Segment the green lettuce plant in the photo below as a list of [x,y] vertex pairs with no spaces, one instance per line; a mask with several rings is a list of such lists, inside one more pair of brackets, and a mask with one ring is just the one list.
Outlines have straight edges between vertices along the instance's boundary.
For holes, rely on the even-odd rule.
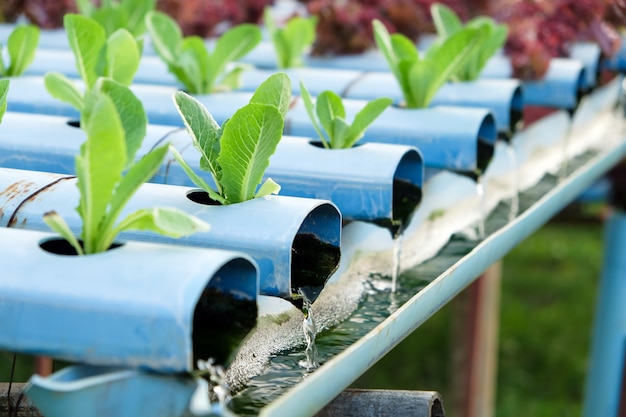
[[223,205],[238,203],[266,195],[278,193],[281,187],[269,178],[259,187],[265,171],[269,165],[269,161],[281,139],[284,125],[284,118],[288,110],[291,97],[291,82],[285,73],[278,73],[271,76],[259,86],[248,104],[236,111],[231,118],[219,126],[203,105],[193,97],[181,91],[174,94],[173,99],[196,148],[200,153],[200,168],[209,172],[216,187],[211,186],[192,170],[175,148],[170,149],[193,183],[207,192],[211,199]]
[[9,80],[7,79],[0,79],[0,122],[1,122],[7,108],[7,99],[9,87]]
[[277,59],[277,64],[279,68],[288,68],[302,66],[302,55],[315,41],[317,18],[313,17],[304,18],[302,17],[294,17],[288,20],[284,27],[278,29],[271,13],[270,7],[264,9],[264,22],[273,43]]
[[443,39],[448,38],[460,32],[465,28],[476,28],[485,31],[485,36],[481,37],[481,41],[475,54],[460,67],[451,77],[453,81],[469,81],[477,79],[487,62],[505,43],[508,35],[508,27],[498,23],[490,17],[480,16],[469,21],[464,25],[454,11],[443,4],[435,3],[431,7],[431,13],[438,35]]
[[138,37],[146,32],[145,17],[150,11],[155,9],[156,0],[104,0],[100,1],[98,6],[94,0],[76,0],[76,5],[80,14],[91,18],[103,26],[109,36],[119,29],[127,29],[133,36]]
[[252,24],[244,24],[233,27],[217,39],[212,52],[208,51],[203,39],[197,36],[183,37],[181,29],[173,19],[161,12],[154,11],[149,13],[146,18],[147,28],[157,53],[166,64],[169,70],[183,85],[189,94],[208,94],[218,90],[228,90],[237,88],[241,85],[240,78],[245,66],[232,63],[249,53],[261,41],[261,33],[259,28]]
[[48,92],[54,97],[71,105],[82,112],[85,108],[87,92],[92,89],[100,77],[107,77],[122,85],[130,85],[138,68],[141,55],[141,46],[129,31],[120,28],[107,38],[103,27],[94,20],[80,15],[68,14],[64,17],[64,23],[70,46],[74,54],[77,70],[83,82],[85,91],[81,92],[78,86],[63,74],[53,72],[45,74],[44,81]]
[[69,242],[79,255],[98,253],[109,249],[120,232],[131,230],[145,230],[173,237],[179,237],[209,229],[207,224],[179,210],[170,208],[151,208],[137,210],[118,222],[122,210],[140,186],[155,174],[167,153],[167,145],[156,148],[135,162],[135,154],[140,145],[146,130],[147,117],[139,100],[124,86],[110,79],[99,78],[86,97],[80,124],[87,136],[75,161],[75,167],[80,198],[77,210],[82,220],[82,230],[79,241],[61,216],[54,211],[44,214],[44,220],[48,226]]
[[350,148],[362,137],[369,126],[394,100],[387,98],[379,98],[367,103],[355,116],[352,125],[346,121],[345,109],[341,97],[329,90],[325,91],[318,95],[314,103],[302,80],[300,86],[301,94],[306,110],[313,125],[325,148],[338,149]]
[[9,62],[4,61],[5,54],[2,47],[0,47],[0,77],[11,77],[21,75],[34,59],[37,46],[39,41],[40,31],[38,27],[33,25],[17,25],[8,37],[6,47],[8,54]]
[[390,35],[385,26],[379,20],[374,20],[373,25],[375,41],[386,60],[402,91],[406,107],[411,108],[427,108],[439,89],[454,75],[478,52],[483,39],[487,34],[485,28],[466,27],[452,35],[433,44],[427,51],[422,54],[418,51],[415,44],[405,36],[398,33]]

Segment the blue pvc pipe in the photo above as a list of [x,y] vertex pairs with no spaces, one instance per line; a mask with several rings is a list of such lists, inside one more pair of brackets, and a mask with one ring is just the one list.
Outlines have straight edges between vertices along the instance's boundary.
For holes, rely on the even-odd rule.
[[[86,139],[85,132],[79,128],[71,125],[76,119],[66,117],[14,112],[8,112],[4,115],[0,131],[0,167],[7,168],[42,171],[63,174],[75,174],[75,157],[79,152],[80,146]],[[176,128],[171,126],[149,125],[147,135],[144,139],[140,148],[137,152],[137,156],[141,157],[153,148],[159,141],[167,139]]]
[[[266,172],[265,177],[271,178],[281,185],[280,195],[284,195],[329,200],[336,204],[345,220],[370,221],[395,219],[394,213],[400,210],[400,197],[408,198],[416,206],[420,200],[424,169],[420,153],[414,147],[374,143],[367,143],[350,149],[332,150],[311,144],[311,139],[285,136],[281,140]],[[200,169],[198,152],[190,143],[190,139],[179,140],[181,135],[176,135],[173,143],[175,147],[180,148],[183,156],[196,173],[210,181],[210,175]],[[163,180],[170,184],[189,185],[190,181],[179,165],[172,163],[167,167],[167,175]],[[410,185],[412,193],[402,192],[400,181]]]
[[[524,82],[524,105],[554,107],[572,110],[576,108],[585,90],[585,83],[587,79],[586,71],[582,62],[578,60],[561,58],[553,58],[550,62],[548,70],[544,77],[540,80]],[[481,74],[481,78],[510,78],[512,74],[512,67],[509,58],[500,54],[491,58]]]
[[237,91],[250,92],[255,91],[262,82],[266,80],[269,76],[278,72],[283,72],[289,76],[292,86],[292,93],[295,95],[300,95],[300,81],[304,82],[305,86],[311,95],[315,96],[325,90],[330,90],[343,97],[350,86],[356,82],[366,74],[361,71],[351,70],[342,70],[323,68],[291,68],[282,70],[256,69],[252,69],[245,71],[242,75],[242,87]]
[[[255,325],[258,272],[252,259],[240,253],[178,246],[130,242],[100,254],[84,256],[69,256],[48,252],[41,247],[58,238],[55,234],[1,228],[0,233],[0,251],[3,255],[3,278],[0,283],[0,350],[49,356],[69,361],[174,372],[184,372],[194,370],[194,354],[210,354],[224,364],[235,349],[227,339],[220,340],[220,319],[226,314],[238,314],[239,338],[243,338]],[[222,310],[225,300],[230,300],[232,311],[214,311],[197,323],[196,310],[209,314],[205,307],[214,303]],[[241,300],[254,308],[236,310],[235,300]],[[210,345],[205,344],[208,338],[214,339]],[[196,345],[199,340],[204,346]]]
[[[433,109],[419,110],[389,108],[371,125],[362,141],[400,144],[416,147],[422,152],[426,166],[463,171],[475,171],[484,169],[488,160],[479,160],[478,147],[487,149],[492,148],[496,138],[496,129],[493,115],[485,109],[450,107],[439,106]],[[60,102],[47,94],[41,77],[21,77],[14,80],[9,91],[9,111],[57,115],[78,118],[78,112],[70,106]],[[133,85],[132,90],[142,102],[151,123],[182,127],[183,123],[172,100],[172,95],[178,90],[173,87],[146,85]],[[248,103],[253,93],[239,93],[235,92],[196,96],[220,124],[232,116],[235,111]],[[287,114],[285,122],[285,135],[315,137],[316,133],[301,102],[297,102]],[[366,104],[362,100],[344,100],[348,120],[352,120],[355,114]]]
[[626,214],[616,210],[609,219],[605,227],[604,256],[603,269],[600,283],[594,323],[590,362],[585,391],[583,416],[587,417],[598,416],[617,417],[620,405],[621,389],[623,383],[622,376],[626,351],[626,305],[624,301],[626,294],[626,221]]
[[[310,145],[306,138],[283,137],[264,177],[272,178],[281,185],[281,195],[330,200],[337,205],[345,219],[369,221],[394,218],[395,195],[409,197],[406,193],[398,191],[401,181],[412,186],[414,193],[419,193],[423,180],[423,167],[421,155],[416,149],[404,146],[370,143],[347,150],[332,152]],[[83,131],[67,124],[71,119],[62,117],[6,112],[0,132],[0,166],[7,168],[34,170],[74,175],[74,159],[86,137]],[[149,125],[147,135],[137,154],[140,158],[153,147],[169,142],[181,152],[192,168],[208,182],[212,183],[211,175],[199,168],[199,154],[192,144],[190,136],[186,131],[169,126]],[[165,184],[194,186],[177,162],[170,155],[150,182]],[[419,196],[415,195],[409,198],[416,205],[419,201]]]
[[[188,196],[195,188],[171,186],[159,184],[144,184],[135,194],[123,212],[122,217],[138,209],[160,206],[177,208],[191,214],[211,224],[211,230],[176,239],[143,231],[122,233],[119,238],[182,245],[237,250],[247,253],[257,262],[260,273],[260,292],[265,295],[281,296],[289,300],[296,288],[308,286],[321,287],[338,265],[341,228],[341,216],[338,210],[332,203],[322,200],[277,196],[268,197],[228,206],[202,204],[192,201]],[[78,204],[78,193],[74,178],[29,171],[2,169],[0,179],[0,193],[1,225],[43,231],[50,230],[41,217],[46,211],[55,210],[63,216],[77,236],[81,229],[81,222],[75,208]],[[320,257],[326,256],[327,262],[317,265],[317,269],[306,275],[306,256],[313,256],[312,250]],[[310,236],[318,240],[320,248],[300,242]],[[303,257],[294,257],[294,250]]]
[[194,393],[200,386],[197,381],[189,377],[140,372],[135,370],[81,365],[67,367],[48,377],[33,375],[25,389],[26,394],[41,413],[47,417],[133,417],[140,416],[163,417],[177,417],[188,416],[188,407]]
[[[480,158],[484,150],[486,154],[492,153],[496,138],[496,130],[493,116],[485,109],[438,106],[430,109],[405,109],[394,107],[387,108],[370,126],[361,140],[362,143],[375,142],[397,144],[416,147],[422,154],[425,166],[458,171],[474,172],[485,170],[490,157]],[[299,136],[315,137],[316,133],[311,124],[303,104],[300,100],[291,108],[285,130],[287,134]],[[347,120],[353,120],[354,115],[366,104],[362,100],[344,100]]]
[[[54,49],[38,48],[33,61],[25,70],[24,75],[39,76],[43,76],[50,72],[58,72],[72,79],[81,79],[76,66],[74,54],[70,49]],[[177,86],[180,85],[175,76],[169,72],[167,66],[158,56],[152,55],[143,55],[134,78],[135,83]]]
[[596,43],[590,42],[574,42],[570,48],[570,58],[581,61],[585,68],[585,78],[583,82],[583,89],[590,90],[597,86],[600,73],[602,54],[602,50]]
[[[72,106],[54,98],[49,94],[45,87],[43,77],[37,76],[19,76],[11,79],[9,91],[7,97],[7,111],[31,113],[71,117],[77,121],[81,114]],[[80,90],[84,90],[81,82],[77,81],[76,83]]]
[[[513,79],[489,79],[470,82],[447,83],[438,91],[431,103],[431,107],[442,105],[465,107],[473,107],[486,108],[493,113],[498,132],[514,134],[519,124],[524,103],[521,82]],[[395,77],[390,72],[371,72],[356,80],[345,93],[345,97],[352,99],[369,100],[379,97],[391,97],[397,105],[402,103],[404,99],[402,92]]]
[[330,150],[312,144],[306,139],[293,139],[283,138],[271,162],[266,175],[276,180],[282,187],[281,192],[302,197],[327,199],[335,202],[343,213],[350,213],[349,219],[370,221],[377,220],[396,220],[401,198],[394,198],[396,193],[402,193],[397,185],[397,181],[404,181],[414,188],[412,195],[403,194],[405,198],[412,202],[411,213],[420,201],[424,174],[421,154],[413,147],[375,143],[366,143],[350,149]]

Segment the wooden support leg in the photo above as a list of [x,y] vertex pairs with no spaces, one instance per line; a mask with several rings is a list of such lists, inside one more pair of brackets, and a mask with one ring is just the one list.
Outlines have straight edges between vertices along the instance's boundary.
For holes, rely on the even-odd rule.
[[496,386],[499,310],[502,262],[498,262],[493,265],[478,279],[454,300],[453,321],[453,340],[452,357],[451,396],[447,401],[450,414],[461,417],[490,417],[494,416]]
[[47,376],[53,373],[53,360],[48,357],[34,357],[34,373],[35,373],[41,376]]

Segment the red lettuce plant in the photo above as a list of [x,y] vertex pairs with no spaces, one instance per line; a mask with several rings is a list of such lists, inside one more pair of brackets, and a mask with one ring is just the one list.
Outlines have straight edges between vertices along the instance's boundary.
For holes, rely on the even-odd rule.
[[157,9],[169,15],[176,20],[185,36],[196,35],[204,37],[214,36],[219,34],[229,27],[244,23],[256,23],[260,20],[265,6],[272,4],[273,0],[215,0],[211,1],[201,0],[157,0]]
[[317,38],[312,51],[314,55],[359,53],[375,46],[371,23],[375,19],[382,21],[391,33],[398,32],[415,41],[422,34],[435,32],[430,13],[430,8],[433,3],[437,2],[446,4],[460,16],[463,21],[471,17],[470,10],[484,10],[484,0],[446,0],[442,1],[430,0],[348,0],[340,2],[329,0],[301,0],[302,3],[306,3],[308,12],[318,18]]
[[508,25],[511,31],[504,51],[511,57],[515,76],[524,79],[535,79],[543,76],[552,57],[568,57],[571,43],[578,40],[588,40],[598,43],[606,56],[614,54],[619,46],[619,38],[615,28],[604,19],[609,12],[622,11],[618,0],[490,0],[489,10],[496,19]]
[[67,13],[76,11],[74,0],[6,0],[0,2],[0,21],[13,22],[19,15],[23,14],[34,24],[42,28],[55,28],[62,27],[63,23],[63,16]]

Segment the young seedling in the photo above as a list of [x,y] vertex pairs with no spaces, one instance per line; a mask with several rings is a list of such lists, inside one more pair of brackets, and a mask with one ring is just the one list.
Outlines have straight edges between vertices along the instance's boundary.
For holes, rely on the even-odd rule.
[[4,62],[5,55],[2,47],[0,45],[0,77],[9,77],[18,76],[22,74],[34,59],[37,46],[39,41],[40,31],[38,27],[33,25],[18,25],[11,33],[8,38],[6,47],[8,53],[9,63]]
[[315,34],[317,18],[313,17],[306,18],[300,17],[294,17],[287,21],[284,27],[278,29],[271,13],[271,9],[268,6],[264,11],[264,22],[273,43],[277,58],[277,63],[279,68],[287,68],[303,66],[302,56],[315,40]]
[[[109,79],[100,78],[88,94],[81,117],[81,128],[86,132],[87,140],[81,147],[75,162],[76,175],[80,198],[77,210],[82,220],[81,244],[62,217],[54,211],[44,214],[44,220],[48,226],[69,242],[79,255],[98,253],[109,249],[119,233],[128,230],[146,230],[174,237],[181,237],[195,232],[208,230],[207,224],[177,209],[165,208],[141,209],[130,214],[118,223],[121,212],[134,193],[142,184],[154,175],[167,153],[167,145],[154,149],[135,163],[135,153],[138,147],[136,131],[146,131],[147,119],[140,101],[118,93],[128,88]],[[114,102],[125,96],[124,112],[129,114],[120,114],[118,105]],[[134,131],[129,131],[129,126],[135,126]],[[133,118],[130,123],[124,119]]]
[[240,59],[252,50],[261,40],[261,33],[259,28],[252,24],[244,24],[234,27],[226,32],[216,40],[215,46],[212,52],[208,51],[203,39],[197,36],[183,37],[181,29],[173,19],[160,12],[152,11],[146,17],[147,28],[157,53],[166,64],[169,70],[183,85],[189,94],[208,94],[218,90],[225,90],[236,89],[241,85],[240,77],[245,66],[232,64],[236,60]]
[[0,79],[0,122],[1,122],[7,108],[7,99],[9,87],[9,80],[7,79]]
[[345,108],[340,96],[331,91],[327,90],[318,95],[314,104],[310,94],[301,80],[300,85],[301,94],[306,110],[313,125],[325,148],[338,149],[351,148],[358,140],[362,138],[369,125],[394,101],[389,98],[379,98],[369,102],[355,115],[353,123],[349,124],[346,120]]
[[453,10],[443,4],[435,3],[431,7],[431,14],[439,36],[444,39],[454,35],[466,28],[478,28],[483,30],[486,35],[481,38],[481,42],[476,53],[462,66],[457,71],[451,78],[454,81],[469,81],[477,79],[489,59],[503,46],[506,41],[508,33],[508,27],[497,23],[496,21],[489,17],[480,16],[468,21],[466,25],[463,25],[459,18]]
[[291,84],[288,76],[282,73],[278,73],[271,76],[259,86],[247,105],[236,111],[233,116],[220,127],[202,104],[194,98],[181,91],[174,94],[173,99],[191,137],[194,145],[201,154],[200,168],[209,172],[215,185],[215,190],[191,169],[174,147],[170,149],[193,183],[207,192],[211,199],[223,205],[238,203],[271,194],[277,194],[281,187],[269,178],[259,187],[264,173],[268,166],[270,157],[274,153],[282,135],[284,124],[284,118],[288,110],[291,97]]
[[141,46],[136,40],[131,33],[124,29],[119,29],[107,38],[103,27],[94,20],[80,15],[68,14],[64,18],[64,24],[70,45],[75,57],[76,65],[79,74],[83,81],[85,92],[81,92],[79,88],[63,74],[51,72],[45,75],[44,82],[49,93],[54,97],[71,105],[81,112],[85,109],[87,92],[93,88],[99,77],[107,77],[123,85],[130,85],[138,68],[141,55]]
[[407,108],[426,108],[432,100],[439,89],[462,67],[477,53],[482,40],[486,35],[486,30],[482,28],[473,28],[467,27],[441,41],[435,43],[421,56],[414,43],[405,36],[398,33],[390,35],[385,26],[379,20],[373,20],[375,42],[385,58],[402,91]]
[[118,29],[126,29],[136,37],[140,36],[146,32],[145,17],[149,12],[155,9],[156,0],[104,0],[100,2],[99,8],[94,0],[76,0],[76,5],[80,14],[93,19],[104,27],[107,35],[111,35]]

